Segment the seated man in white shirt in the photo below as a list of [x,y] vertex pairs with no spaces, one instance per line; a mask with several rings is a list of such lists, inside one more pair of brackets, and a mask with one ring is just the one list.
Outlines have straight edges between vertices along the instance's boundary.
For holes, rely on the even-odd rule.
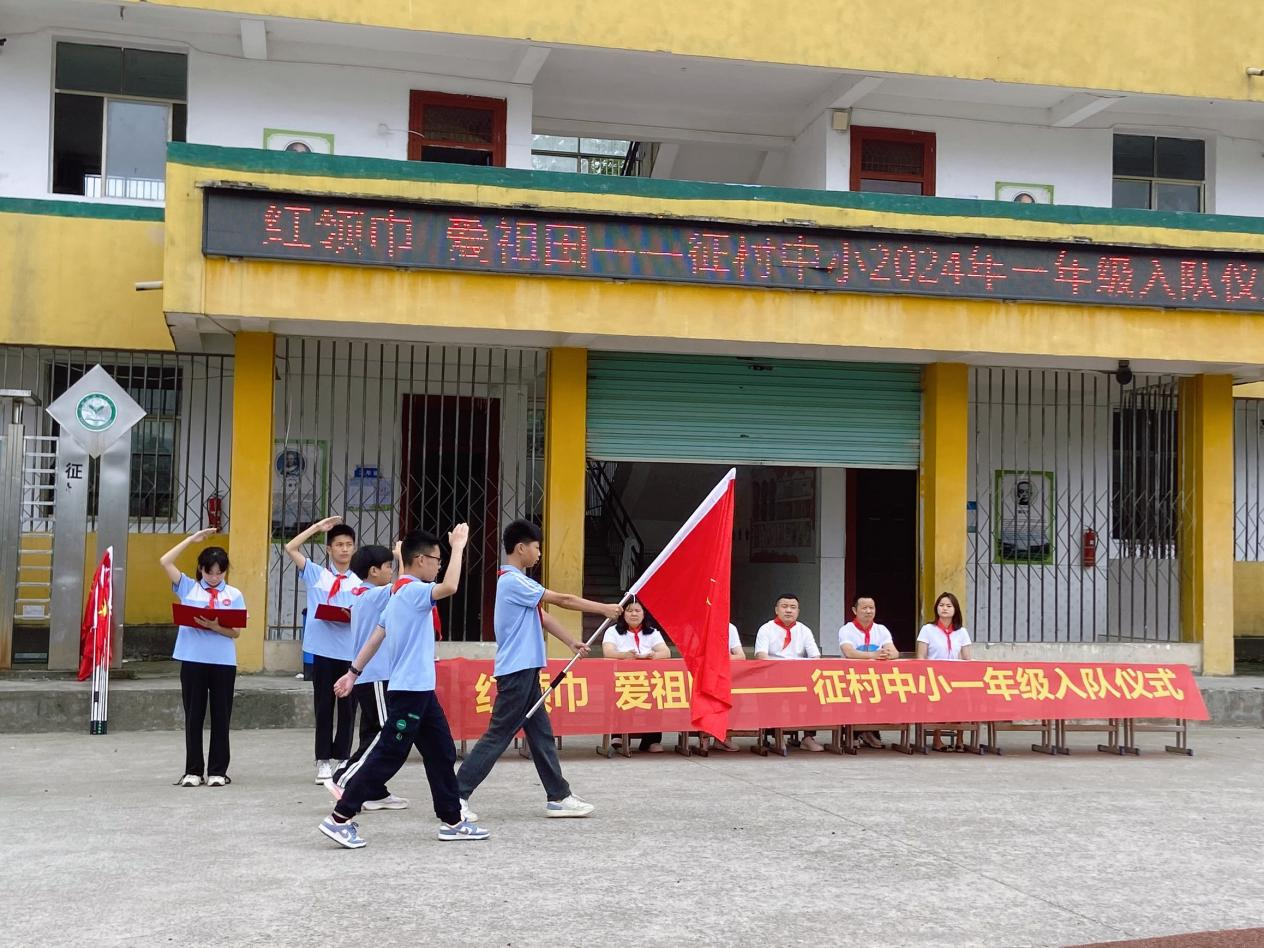
[[[756,660],[779,659],[819,659],[821,655],[811,629],[798,621],[800,606],[798,597],[791,593],[784,593],[776,599],[774,619],[758,628],[755,643],[755,656]],[[800,742],[794,735],[789,738],[790,746],[799,746],[811,752],[820,752],[825,749],[815,740],[815,732],[806,732]]]
[[[857,595],[852,604],[853,620],[841,627],[838,634],[840,651],[843,657],[849,659],[883,661],[899,658],[899,651],[895,648],[891,634],[886,627],[875,623],[876,603],[872,597]],[[876,749],[885,748],[878,731],[858,731],[857,736],[866,746]]]

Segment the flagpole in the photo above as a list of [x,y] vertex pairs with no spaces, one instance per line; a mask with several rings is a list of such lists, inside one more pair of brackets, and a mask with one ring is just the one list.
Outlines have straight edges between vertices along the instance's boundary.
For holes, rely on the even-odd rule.
[[[530,719],[533,715],[544,703],[548,697],[560,684],[565,679],[573,665],[581,658],[582,652],[576,652],[560,673],[552,679],[548,687],[526,714],[524,720]],[[614,620],[610,619],[605,619],[593,634],[584,644],[590,647],[609,627]],[[630,592],[625,594],[619,603],[620,607],[626,606],[634,595]]]
[[97,735],[97,722],[99,718],[100,690],[100,673],[99,664],[97,660],[99,627],[98,617],[99,607],[99,584],[94,571],[91,601],[92,631],[90,659],[92,663],[92,672],[91,681],[92,695],[90,711],[90,735]]

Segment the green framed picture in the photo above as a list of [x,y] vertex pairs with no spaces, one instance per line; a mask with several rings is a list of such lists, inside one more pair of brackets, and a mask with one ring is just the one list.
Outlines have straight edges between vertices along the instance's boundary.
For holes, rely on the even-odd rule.
[[272,472],[272,540],[284,543],[327,515],[329,500],[329,441],[315,439],[274,440]]
[[993,508],[993,562],[1022,565],[1053,565],[1055,555],[1055,483],[1053,471],[1042,471],[997,469],[995,473]]
[[263,147],[268,150],[277,150],[303,154],[334,154],[334,134],[284,129],[265,128],[263,134]]

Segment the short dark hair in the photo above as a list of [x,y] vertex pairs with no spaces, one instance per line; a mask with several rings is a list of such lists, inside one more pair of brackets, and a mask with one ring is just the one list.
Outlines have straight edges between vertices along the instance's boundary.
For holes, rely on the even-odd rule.
[[952,592],[944,591],[939,594],[935,600],[934,613],[932,617],[932,623],[938,622],[938,606],[941,600],[948,599],[954,607],[954,613],[951,623],[953,630],[959,629],[963,626],[962,612],[961,607],[957,598]]
[[416,530],[408,533],[404,536],[401,546],[401,557],[405,565],[411,564],[419,556],[438,548],[440,544],[438,537],[431,533],[423,530]]
[[356,532],[350,525],[343,523],[339,523],[330,528],[326,534],[326,545],[332,544],[334,540],[341,536],[349,536],[353,542],[356,540]]
[[511,554],[519,543],[543,542],[543,535],[541,529],[535,524],[527,520],[519,519],[509,524],[502,535],[505,554]]
[[627,608],[635,604],[641,607],[644,613],[641,628],[647,632],[654,631],[657,627],[649,611],[639,599],[634,597],[624,604],[624,612],[615,622],[615,629],[620,633],[626,633],[629,628],[626,616],[626,612]]
[[368,544],[358,549],[352,556],[349,567],[352,573],[361,578],[366,578],[372,568],[380,567],[393,561],[393,552],[384,546],[373,544]]
[[793,593],[786,592],[777,596],[774,601],[774,605],[784,599],[792,600],[799,604],[799,597]]
[[229,570],[229,559],[226,550],[219,546],[210,546],[203,549],[199,554],[197,560],[197,575],[200,580],[203,572],[217,566],[223,574]]
[[859,593],[854,596],[851,604],[853,609],[857,607],[860,600],[866,598],[874,602],[876,608],[876,599],[867,593]]

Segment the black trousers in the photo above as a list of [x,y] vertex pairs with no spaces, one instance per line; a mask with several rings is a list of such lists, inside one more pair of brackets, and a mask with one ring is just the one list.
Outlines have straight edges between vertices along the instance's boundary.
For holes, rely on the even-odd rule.
[[[312,679],[315,717],[315,760],[344,760],[350,756],[355,704],[351,696],[337,699],[333,691],[333,684],[349,669],[350,661],[315,655],[313,659],[313,675]],[[334,731],[335,717],[337,727]]]
[[543,708],[530,718],[525,720],[526,713],[541,695],[540,669],[533,668],[496,676],[497,691],[488,728],[466,757],[458,773],[461,798],[468,800],[476,789],[486,778],[520,728],[524,731],[534,764],[549,801],[561,801],[571,794],[570,787],[561,772],[549,716]]
[[[226,776],[230,758],[230,746],[229,733],[236,672],[236,666],[182,661],[180,675],[183,707],[185,714],[186,760],[184,773],[202,776]],[[210,710],[211,724],[209,755],[209,767],[205,765],[203,753],[203,729],[208,705]]]
[[449,825],[460,822],[460,801],[455,773],[456,750],[445,715],[434,691],[388,691],[386,723],[348,780],[342,797],[335,806],[335,812],[347,818],[356,816],[366,800],[377,798],[373,795],[399,772],[414,745],[422,756],[436,816]]
[[[384,680],[370,683],[356,684],[353,688],[352,697],[357,706],[359,715],[359,741],[356,751],[341,769],[334,774],[334,781],[345,789],[371,745],[380,733],[387,719],[386,696],[389,683]],[[375,788],[369,788],[366,800],[382,800],[390,794],[388,788],[384,784]]]

